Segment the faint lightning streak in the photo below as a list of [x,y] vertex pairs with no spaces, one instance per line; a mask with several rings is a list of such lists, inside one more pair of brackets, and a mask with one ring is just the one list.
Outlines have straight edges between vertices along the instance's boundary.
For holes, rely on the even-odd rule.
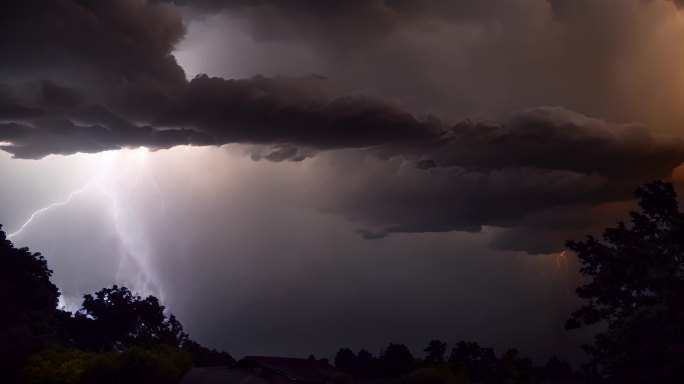
[[556,258],[557,270],[560,270],[561,266],[561,258],[564,262],[564,264],[567,272],[568,269],[568,260],[566,254],[567,250],[563,250]]
[[560,272],[561,270],[561,261],[562,259],[565,266],[565,279],[564,277],[565,283],[566,307],[569,307],[570,292],[569,275],[569,267],[567,255],[567,250],[564,250],[558,254],[556,258],[556,266],[557,266],[556,270]]
[[64,201],[51,204],[45,207],[41,208],[34,212],[24,224],[18,229],[12,233],[8,234],[6,238],[11,238],[22,232],[35,218],[54,208],[68,204],[74,197],[80,194],[85,192],[96,178],[92,178],[83,188],[77,190],[70,193]]

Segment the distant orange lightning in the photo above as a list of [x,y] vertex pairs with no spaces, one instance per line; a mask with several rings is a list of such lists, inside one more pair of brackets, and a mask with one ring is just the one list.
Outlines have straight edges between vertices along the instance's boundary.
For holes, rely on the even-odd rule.
[[567,250],[563,250],[556,258],[557,270],[560,270],[561,266],[561,259],[563,260],[565,267],[566,271],[567,271],[569,267],[568,264],[568,260],[566,254]]
[[558,254],[556,258],[557,271],[560,272],[561,270],[561,259],[565,267],[565,283],[566,307],[570,306],[569,305],[570,294],[569,275],[569,268],[568,259],[566,254],[567,250],[564,250]]

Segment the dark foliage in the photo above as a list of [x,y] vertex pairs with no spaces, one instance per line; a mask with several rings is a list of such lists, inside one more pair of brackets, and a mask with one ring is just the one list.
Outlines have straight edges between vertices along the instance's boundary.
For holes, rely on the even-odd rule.
[[377,370],[377,358],[365,349],[361,349],[357,355],[354,367],[353,373],[361,377],[374,377]]
[[436,340],[432,340],[424,350],[427,354],[426,360],[435,363],[440,363],[445,361],[444,357],[447,348],[447,344],[435,339]]
[[201,367],[218,366],[228,366],[233,365],[236,361],[231,355],[224,351],[218,351],[215,349],[209,349],[190,339],[186,338],[183,342],[182,349],[190,354],[191,359],[195,366]]
[[1,383],[136,383],[157,384],[177,382],[190,366],[229,365],[235,362],[229,354],[208,349],[188,339],[179,321],[172,314],[166,315],[164,306],[153,296],[143,298],[134,294],[126,287],[105,288],[92,295],[85,295],[82,308],[74,314],[57,309],[59,294],[57,287],[50,281],[52,272],[42,254],[29,252],[27,248],[17,249],[6,237],[0,226],[0,307],[3,311],[0,317],[0,368],[2,372]]
[[464,370],[473,381],[488,383],[494,381],[498,360],[493,348],[482,348],[478,343],[461,341],[456,346],[452,351],[448,361],[452,365],[460,370]]
[[358,354],[347,348],[342,348],[336,353],[335,364],[340,371],[333,382],[338,383],[383,383],[422,384],[426,383],[445,384],[472,383],[494,384],[505,383],[550,383],[554,382],[571,383],[580,383],[580,375],[572,371],[570,365],[554,356],[543,366],[535,367],[530,359],[523,356],[515,349],[510,349],[498,357],[493,348],[481,346],[474,342],[459,341],[446,362],[438,358],[443,357],[446,344],[438,340],[432,340],[425,349],[426,355],[424,359],[415,359],[406,346],[399,344],[389,344],[377,358],[365,350],[361,350]]
[[565,361],[560,360],[557,356],[553,355],[545,365],[538,370],[538,375],[548,380],[557,381],[568,381],[577,378],[577,375],[573,372],[571,367],[569,363]]
[[527,383],[533,381],[533,365],[532,361],[528,358],[521,356],[517,349],[509,349],[501,356],[498,362],[498,368],[496,374],[497,378],[496,382],[510,382]]
[[383,351],[378,360],[378,372],[380,376],[390,378],[397,378],[405,374],[414,368],[415,360],[408,348],[402,344],[394,344],[390,343]]
[[353,372],[356,361],[356,356],[353,351],[347,348],[341,348],[337,353],[334,360],[334,365],[339,369],[346,372]]
[[604,232],[602,240],[591,237],[582,242],[568,241],[567,247],[575,252],[582,264],[581,273],[592,278],[590,282],[577,289],[578,296],[586,300],[586,304],[572,314],[565,326],[570,329],[586,324],[604,324],[607,330],[595,336],[595,343],[584,347],[593,357],[588,369],[600,378],[617,383],[665,383],[684,382],[684,215],[679,211],[675,192],[672,183],[652,182],[638,189],[635,194],[639,200],[640,212],[632,212],[630,226],[622,222]]
[[105,288],[92,295],[85,295],[81,310],[77,316],[88,321],[92,319],[94,334],[89,336],[96,339],[100,348],[111,348],[133,344],[140,345],[167,344],[178,348],[187,337],[180,324],[172,313],[168,318],[164,312],[165,307],[161,305],[156,297],[150,296],[143,298],[133,294],[128,288],[115,286],[111,288]]
[[181,350],[168,345],[159,345],[151,347],[133,346],[121,351],[90,352],[72,348],[56,347],[47,348],[31,356],[24,365],[23,369],[22,382],[29,384],[53,384],[72,383],[95,384],[117,384],[121,383],[142,384],[168,384],[178,382],[184,373],[190,368],[191,362],[188,354]]
[[29,354],[37,351],[44,345],[54,339],[57,333],[56,318],[57,306],[59,295],[57,288],[50,280],[52,272],[48,267],[45,258],[39,253],[32,253],[26,248],[17,249],[6,237],[0,226],[0,307],[2,311],[0,318],[0,367],[2,374],[10,380],[17,380],[21,363]]

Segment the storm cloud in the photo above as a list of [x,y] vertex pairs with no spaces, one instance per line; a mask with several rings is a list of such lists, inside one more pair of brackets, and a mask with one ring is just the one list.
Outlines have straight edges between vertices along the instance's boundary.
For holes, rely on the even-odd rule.
[[516,110],[542,105],[560,105],[587,115],[620,122],[642,122],[660,131],[677,132],[684,121],[684,115],[678,111],[684,97],[680,67],[684,62],[684,51],[679,43],[684,30],[674,2],[665,0],[587,1],[544,0],[368,1],[289,2],[265,1],[249,2],[227,1],[175,2],[190,14],[189,32],[178,53],[179,59],[192,74],[206,72],[227,77],[244,77],[255,73],[297,75],[309,73],[322,73],[349,88],[371,88],[379,92],[453,117],[483,114],[501,118]]
[[552,354],[578,357],[581,339],[562,330],[569,308],[577,304],[568,294],[579,280],[576,261],[569,252],[563,266],[556,256],[567,240],[596,235],[635,208],[633,189],[648,181],[673,178],[681,191],[684,172],[684,59],[682,1],[658,0],[194,0],[0,0],[0,174],[0,220],[15,244],[45,253],[66,304],[76,307],[82,295],[112,284],[126,285],[142,294],[157,294],[197,341],[234,353],[330,357],[339,346],[376,351],[390,342],[406,343],[418,355],[430,338],[475,340],[498,349],[517,347],[543,362]]
[[[364,149],[332,152],[314,166],[316,177],[304,188],[305,204],[317,209],[344,215],[363,227],[358,232],[366,239],[378,239],[395,232],[413,232],[480,231],[483,226],[518,228],[519,241],[509,249],[543,252],[559,251],[567,237],[586,231],[601,205],[631,200],[633,186],[655,178],[669,178],[674,168],[684,161],[684,143],[680,138],[653,134],[645,126],[611,124],[556,107],[541,107],[516,113],[506,124],[461,122],[418,150],[398,144]],[[494,242],[502,249],[513,242],[502,240]],[[607,224],[621,217],[614,211],[608,218]],[[275,152],[281,156],[292,153],[288,147]],[[550,239],[530,245],[531,239],[538,237]]]
[[[680,137],[629,119],[643,117],[647,123],[674,122],[679,118],[652,113],[621,98],[646,89],[617,78],[615,57],[639,55],[661,25],[666,37],[674,36],[676,7],[669,1],[628,1],[609,7],[608,2],[524,1],[428,1],[278,2],[264,1],[249,3],[228,1],[172,2],[130,0],[122,1],[50,1],[38,7],[30,1],[4,2],[0,10],[5,19],[0,28],[0,49],[7,58],[0,63],[0,148],[18,158],[36,159],[53,154],[93,153],[122,148],[168,149],[178,145],[217,146],[236,143],[253,146],[252,159],[299,162],[329,151],[332,165],[312,188],[318,193],[306,203],[316,209],[341,215],[355,221],[363,238],[373,239],[399,232],[479,231],[485,226],[514,229],[518,240],[532,235],[536,220],[547,212],[591,212],[598,206],[628,200],[634,187],[651,179],[667,178],[684,159],[684,145]],[[337,79],[323,75],[262,76],[234,79],[203,75],[189,79],[173,55],[188,32],[188,24],[215,12],[247,23],[246,32],[257,42],[283,41],[306,42],[322,63],[332,57],[349,70]],[[403,93],[382,86],[384,80],[399,85],[412,68],[406,60],[390,65],[399,43],[411,48],[428,36],[446,52],[444,63],[452,63],[459,54],[463,65],[437,71],[440,77],[410,76],[423,82],[443,84],[445,93],[417,86],[412,96],[420,102],[407,102]],[[541,253],[558,250],[562,243],[548,242],[533,249],[526,242],[500,239],[495,246]],[[344,80],[356,76],[362,82],[369,70],[381,79],[372,88],[350,89]],[[637,32],[624,33],[631,21],[642,23],[652,34],[627,42]],[[420,58],[430,72],[437,65],[434,51]],[[491,109],[495,118],[485,118],[469,106],[476,104]],[[561,222],[548,237],[555,239],[567,235]],[[368,53],[386,44],[390,48],[382,58]],[[636,68],[627,68],[628,73],[651,70],[651,60]],[[446,100],[451,100],[457,113],[445,112]],[[585,39],[584,32],[595,33],[604,40]],[[453,50],[447,42],[451,36],[460,36]],[[618,15],[614,20],[602,17],[606,10]],[[474,118],[456,117],[469,109]],[[474,83],[467,79],[477,67]],[[663,54],[657,45],[653,58]],[[435,101],[436,109],[424,106]]]

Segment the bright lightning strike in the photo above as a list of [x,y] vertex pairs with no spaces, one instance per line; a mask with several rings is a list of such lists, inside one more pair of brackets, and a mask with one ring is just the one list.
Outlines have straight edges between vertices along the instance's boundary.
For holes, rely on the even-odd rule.
[[[146,148],[142,148],[136,153],[134,166],[129,156],[126,168],[120,175],[109,179],[109,184],[102,179],[98,184],[103,193],[109,198],[111,204],[110,209],[114,229],[117,233],[123,249],[120,253],[119,265],[116,274],[116,281],[131,286],[139,293],[143,295],[155,294],[163,301],[163,293],[153,279],[151,273],[153,269],[149,259],[149,251],[143,234],[144,230],[131,209],[126,209],[125,204],[121,204],[121,193],[116,193],[113,184],[128,175],[132,180],[126,192],[129,194],[136,190],[140,185],[145,167],[145,156],[147,152]],[[151,175],[145,175],[154,184],[159,193],[160,189]],[[131,168],[136,169],[131,178]],[[133,280],[129,279],[133,275]]]
[[[35,211],[30,216],[18,229],[6,237],[12,238],[26,231],[37,218],[47,215],[57,207],[65,206],[73,202],[76,197],[87,192],[91,193],[95,192],[91,187],[95,185],[109,201],[109,210],[113,229],[119,240],[119,266],[114,277],[116,284],[126,285],[132,290],[141,295],[148,295],[153,294],[163,300],[163,293],[152,277],[153,266],[150,261],[150,254],[144,234],[144,229],[137,217],[137,212],[124,202],[125,197],[130,196],[140,185],[143,178],[151,182],[157,194],[161,195],[161,189],[151,173],[145,172],[146,168],[145,160],[147,152],[147,148],[140,148],[134,151],[128,150],[98,154],[98,160],[105,160],[101,163],[96,161],[95,175],[81,188],[70,193],[64,200],[50,204]],[[118,172],[114,172],[114,166],[120,155],[125,156],[125,166]],[[161,211],[165,212],[163,201],[160,197]],[[62,307],[67,303],[61,302]]]

